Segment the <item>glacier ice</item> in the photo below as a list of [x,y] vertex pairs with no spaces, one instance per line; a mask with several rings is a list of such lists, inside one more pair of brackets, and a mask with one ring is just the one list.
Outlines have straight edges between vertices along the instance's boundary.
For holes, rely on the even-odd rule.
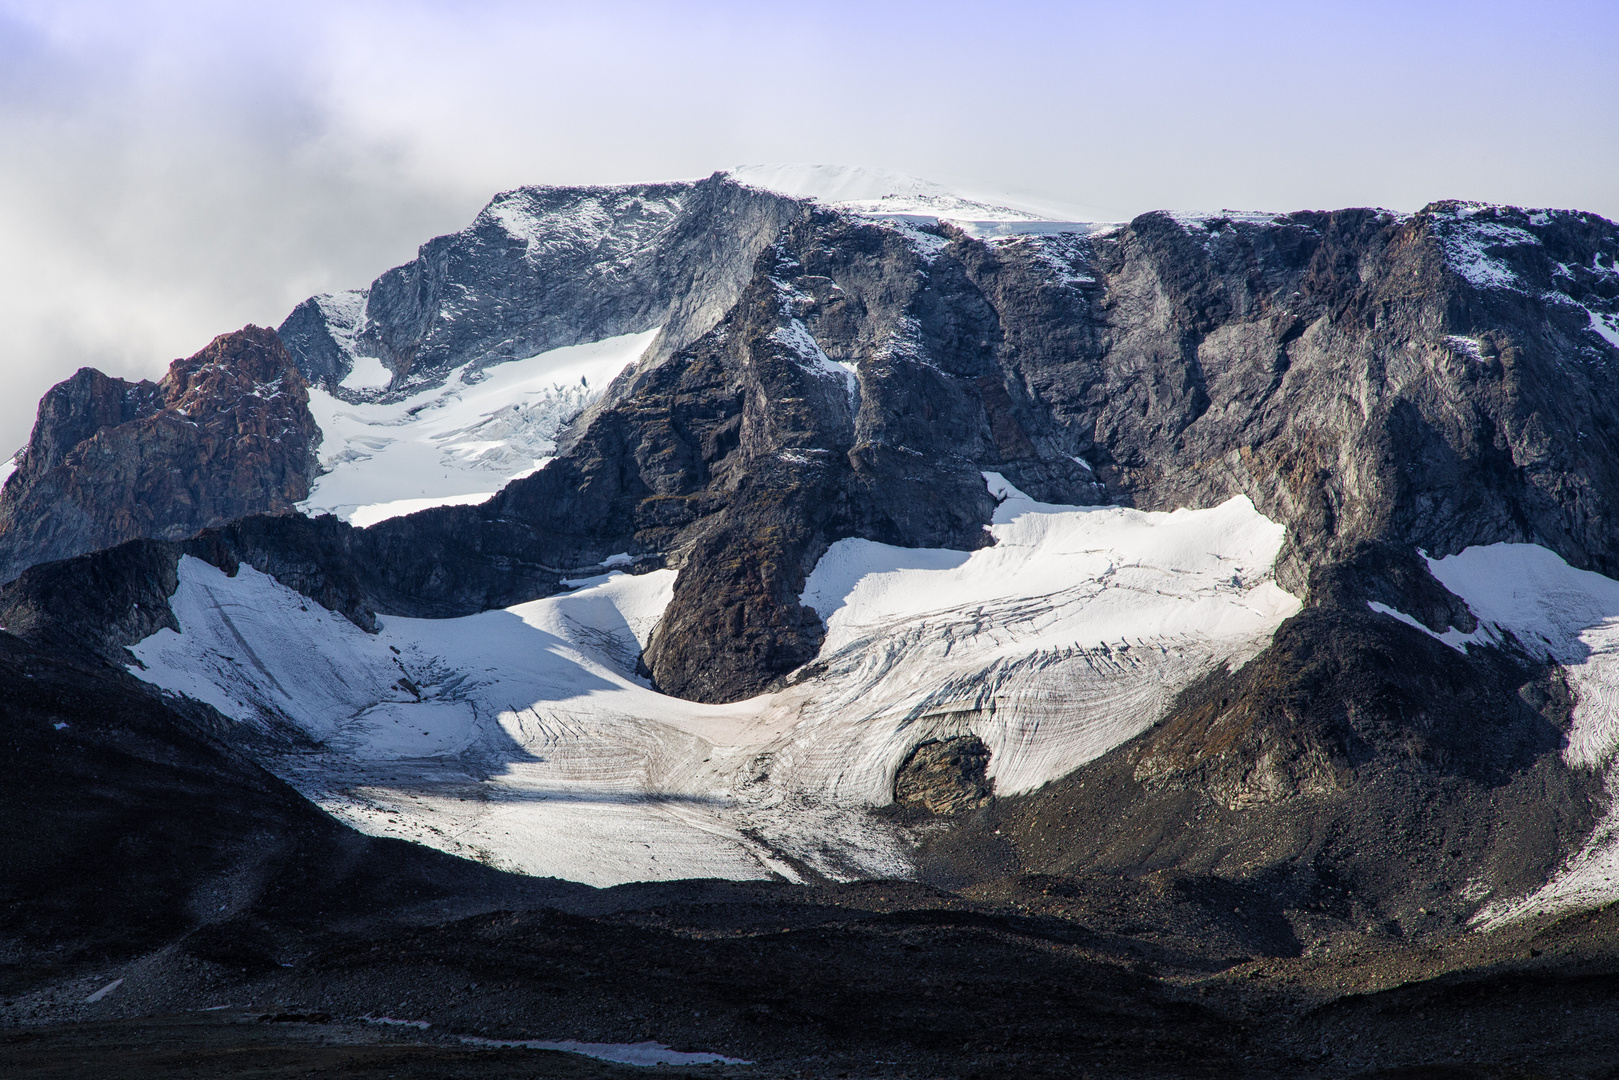
[[890,801],[894,771],[918,742],[971,731],[992,750],[990,775],[1001,793],[1033,789],[1118,745],[1154,722],[1178,690],[1216,665],[1253,656],[1299,603],[1269,576],[1284,533],[1242,497],[1208,509],[1161,513],[1038,504],[991,472],[985,479],[1000,501],[991,529],[996,544],[973,552],[905,549],[854,539],[836,542],[809,575],[803,601],[824,616],[828,633],[819,658],[784,689],[741,702],[710,706],[659,695],[635,674],[635,662],[673,593],[674,570],[587,578],[569,593],[464,618],[433,620],[382,617],[373,636],[246,565],[233,577],[188,556],[172,604],[181,632],[163,628],[134,647],[139,678],[203,701],[241,723],[290,724],[312,741],[304,750],[267,756],[266,764],[318,804],[364,831],[402,837],[518,871],[597,884],[692,877],[903,876],[911,871],[905,832],[867,809]]

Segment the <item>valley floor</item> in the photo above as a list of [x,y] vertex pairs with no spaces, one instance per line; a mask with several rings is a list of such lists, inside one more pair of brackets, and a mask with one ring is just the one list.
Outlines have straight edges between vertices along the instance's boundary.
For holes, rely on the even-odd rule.
[[[1208,955],[1175,924],[1122,926],[1118,912],[1051,896],[1032,880],[995,902],[893,881],[806,888],[759,883],[685,882],[588,892],[554,906],[493,911],[437,924],[388,921],[321,930],[276,946],[250,918],[216,926],[208,943],[169,948],[126,965],[71,964],[5,973],[0,1072],[14,1077],[293,1077],[312,1073],[364,1077],[646,1076],[645,1069],[515,1044],[567,1040],[729,1056],[747,1063],[657,1066],[656,1075],[763,1077],[1607,1077],[1619,1059],[1619,909],[1508,934],[1474,934],[1437,949],[1345,937],[1331,954],[1295,959]],[[125,980],[94,1003],[84,1000],[116,975]]]

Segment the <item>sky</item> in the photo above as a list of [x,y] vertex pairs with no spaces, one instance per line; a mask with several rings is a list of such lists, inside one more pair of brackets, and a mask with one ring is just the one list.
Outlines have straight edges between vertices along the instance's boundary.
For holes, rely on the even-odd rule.
[[742,163],[793,162],[865,165],[911,173],[974,193],[998,193],[1065,217],[1121,220],[1152,209],[1324,209],[1363,204],[1410,211],[1441,197],[1585,209],[1619,219],[1619,4],[1607,1],[1357,3],[1073,2],[772,4],[718,0],[702,3],[304,2],[0,0],[0,458],[26,441],[40,394],[82,365],[127,378],[159,378],[169,362],[248,322],[274,326],[303,297],[365,284],[432,236],[464,227],[494,192],[529,183],[609,183],[700,176]]

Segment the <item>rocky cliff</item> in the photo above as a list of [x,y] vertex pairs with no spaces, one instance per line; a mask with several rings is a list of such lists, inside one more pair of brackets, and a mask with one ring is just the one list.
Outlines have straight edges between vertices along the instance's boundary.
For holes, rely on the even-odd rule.
[[363,289],[314,297],[297,306],[278,329],[306,378],[337,391],[360,357],[381,360],[389,378],[384,391],[396,394],[442,379],[451,369],[470,364],[475,368],[584,342],[664,327],[657,351],[680,347],[711,327],[732,306],[760,251],[801,208],[801,203],[714,176],[705,181],[604,187],[525,187],[496,196],[466,230],[428,241],[413,262],[392,269]]
[[86,368],[46,393],[29,443],[0,494],[0,580],[9,580],[30,565],[104,548],[135,537],[183,538],[207,527],[257,513],[286,511],[308,494],[320,432],[308,410],[307,386],[273,331],[251,326],[220,337],[194,356],[174,362],[162,382],[128,383]]

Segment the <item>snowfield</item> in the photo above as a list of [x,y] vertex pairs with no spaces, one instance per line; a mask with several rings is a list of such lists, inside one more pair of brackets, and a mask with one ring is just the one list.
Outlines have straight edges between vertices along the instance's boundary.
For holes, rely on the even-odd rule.
[[592,578],[565,594],[460,619],[381,618],[373,636],[245,565],[235,577],[186,557],[172,605],[182,632],[163,629],[134,647],[140,677],[245,723],[298,732],[308,746],[266,756],[265,763],[326,810],[367,832],[403,837],[509,869],[602,885],[657,879],[907,875],[908,835],[866,809],[890,802],[895,769],[919,742],[972,732],[992,750],[990,773],[1000,793],[1030,790],[1107,751],[1152,724],[1176,691],[1220,662],[1242,663],[1299,604],[1269,577],[1285,531],[1239,497],[1213,509],[1159,513],[1037,504],[992,473],[985,477],[1001,501],[991,528],[996,545],[974,552],[902,549],[855,539],[835,543],[808,579],[803,600],[826,619],[829,635],[811,675],[779,692],[728,705],[704,705],[659,695],[634,675],[636,661],[672,594],[674,571]]
[[[533,472],[554,452],[557,435],[568,421],[603,392],[615,376],[639,358],[658,332],[653,330],[560,349],[474,371],[465,366],[453,372],[443,384],[392,402],[348,403],[317,387],[310,388],[310,410],[322,432],[320,474],[300,510],[311,515],[332,513],[360,527],[434,506],[483,502],[509,481]],[[375,358],[361,357],[341,385],[350,389],[385,386],[391,374]]]

